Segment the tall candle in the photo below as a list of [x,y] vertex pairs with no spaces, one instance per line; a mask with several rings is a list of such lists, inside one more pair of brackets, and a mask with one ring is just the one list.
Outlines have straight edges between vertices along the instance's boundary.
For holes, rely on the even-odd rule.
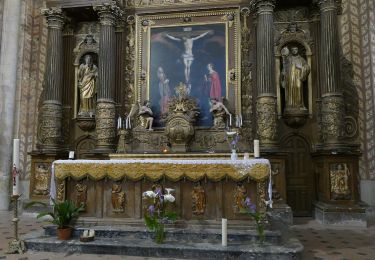
[[222,221],[222,246],[227,246],[227,219],[223,218]]
[[14,139],[13,142],[13,167],[12,172],[13,186],[13,190],[12,194],[14,195],[18,195],[19,193],[19,173],[18,175],[19,169],[19,152],[20,148],[19,143],[20,145],[20,140],[18,139]]
[[259,158],[260,157],[260,153],[259,140],[254,140],[254,156],[255,158]]
[[233,115],[229,114],[230,118],[229,122],[229,126],[232,126],[232,116]]

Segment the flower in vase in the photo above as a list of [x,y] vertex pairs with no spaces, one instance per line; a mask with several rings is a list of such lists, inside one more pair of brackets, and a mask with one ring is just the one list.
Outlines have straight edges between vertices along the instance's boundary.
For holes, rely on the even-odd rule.
[[174,189],[169,188],[165,188],[165,192],[166,190],[167,194],[171,194],[169,193],[174,192]]
[[152,191],[147,191],[143,193],[143,197],[145,198],[146,197],[150,198],[154,198],[158,195],[154,192]]

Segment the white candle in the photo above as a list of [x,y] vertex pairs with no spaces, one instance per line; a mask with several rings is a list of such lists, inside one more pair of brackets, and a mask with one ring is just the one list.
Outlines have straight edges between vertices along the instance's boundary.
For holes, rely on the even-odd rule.
[[229,122],[229,126],[232,126],[232,116],[233,115],[229,114],[230,118]]
[[18,195],[19,193],[19,173],[18,175],[19,169],[19,159],[20,155],[19,152],[20,148],[19,143],[20,145],[20,140],[18,139],[14,139],[13,142],[13,168],[12,172],[13,184],[13,189],[12,194],[14,195]]
[[240,127],[242,127],[243,123],[242,115],[240,113]]
[[222,246],[227,246],[227,219],[223,218],[222,219]]
[[84,230],[83,233],[83,237],[88,237],[88,230]]
[[244,160],[248,160],[249,158],[249,153],[244,153]]
[[260,153],[259,140],[254,140],[254,156],[255,158],[259,158],[260,157]]
[[69,151],[69,159],[73,160],[74,158],[74,151]]
[[129,116],[128,122],[129,120],[128,126],[130,130],[131,128],[131,118]]
[[129,129],[129,122],[128,118],[126,118],[125,123],[125,129]]

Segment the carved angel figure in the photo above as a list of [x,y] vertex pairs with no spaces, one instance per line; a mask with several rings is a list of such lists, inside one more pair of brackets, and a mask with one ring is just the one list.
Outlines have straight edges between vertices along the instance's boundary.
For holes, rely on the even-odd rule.
[[214,124],[213,122],[214,128],[225,128],[226,124],[226,115],[229,115],[230,117],[230,113],[229,111],[224,104],[216,99],[211,99],[211,106],[210,111],[212,114],[214,118]]

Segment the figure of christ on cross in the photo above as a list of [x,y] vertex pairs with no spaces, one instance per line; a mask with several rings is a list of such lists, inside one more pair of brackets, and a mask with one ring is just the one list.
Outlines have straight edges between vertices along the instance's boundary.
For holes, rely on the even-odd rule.
[[204,37],[209,34],[213,34],[213,32],[211,31],[207,31],[205,32],[200,34],[194,37],[191,35],[185,35],[181,37],[177,37],[167,34],[164,35],[171,40],[181,42],[182,40],[185,49],[183,55],[182,53],[182,57],[185,68],[184,72],[186,84],[190,83],[190,69],[194,59],[193,50],[193,42],[197,40]]

